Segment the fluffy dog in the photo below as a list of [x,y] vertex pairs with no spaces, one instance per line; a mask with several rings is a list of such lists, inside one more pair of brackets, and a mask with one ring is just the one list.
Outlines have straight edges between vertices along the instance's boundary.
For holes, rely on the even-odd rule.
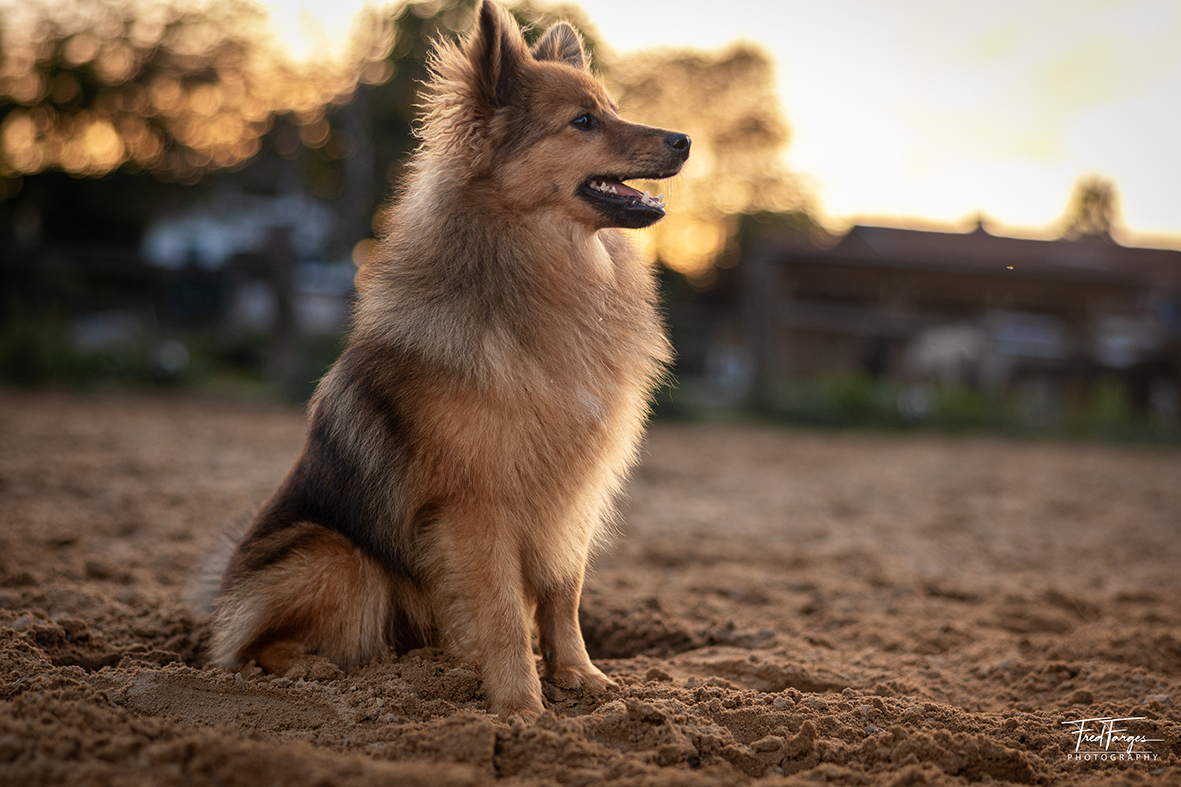
[[440,43],[433,56],[418,149],[375,258],[358,274],[358,293],[349,345],[321,382],[310,404],[307,441],[285,480],[260,510],[227,564],[213,612],[212,660],[226,666],[252,659],[267,671],[291,676],[328,674],[394,648],[437,644],[480,666],[489,709],[505,717],[535,718],[544,707],[531,636],[536,622],[545,678],[560,687],[600,692],[612,683],[588,658],[577,616],[587,557],[612,520],[614,499],[636,458],[651,394],[671,355],[656,305],[654,275],[613,227],[646,227],[664,216],[663,202],[624,185],[628,178],[657,179],[676,175],[689,155],[687,135],[626,122],[589,68],[579,34],[566,22],[555,25],[530,49],[512,18],[489,1],[479,7],[475,29],[461,44]]

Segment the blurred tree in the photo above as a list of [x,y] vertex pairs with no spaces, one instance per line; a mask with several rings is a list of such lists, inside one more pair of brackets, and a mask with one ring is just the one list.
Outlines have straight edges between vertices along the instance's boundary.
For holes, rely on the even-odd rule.
[[161,179],[194,182],[209,171],[240,167],[260,151],[260,138],[270,130],[276,113],[294,113],[302,124],[301,135],[315,147],[329,142],[322,120],[325,106],[346,103],[356,86],[355,63],[318,61],[313,69],[288,62],[269,36],[264,9],[248,0],[209,0],[197,3],[172,0],[19,0],[0,9],[3,60],[0,66],[0,174],[9,177],[55,169],[79,176],[102,176],[122,166],[127,171],[147,170]]
[[1100,176],[1091,176],[1080,179],[1076,184],[1065,214],[1066,230],[1063,237],[1072,238],[1086,237],[1111,239],[1113,229],[1118,221],[1118,202],[1115,183]]
[[291,159],[310,192],[329,199],[343,192],[342,161],[349,157],[356,142],[346,129],[332,127],[325,116],[351,100],[368,63],[387,56],[393,29],[387,22],[363,27],[347,55],[292,62],[270,30],[264,8],[247,0],[12,0],[0,6],[0,235],[27,246],[46,240],[133,245],[171,183],[193,185],[212,173],[236,172],[252,162],[263,171],[241,180],[274,191],[283,174],[274,160]]
[[669,186],[672,192],[669,215],[644,236],[653,253],[665,263],[701,285],[711,281],[715,266],[735,240],[742,214],[799,212],[808,210],[808,198],[783,164],[781,155],[791,136],[774,85],[772,60],[764,51],[748,44],[738,44],[717,53],[681,50],[632,53],[612,65],[611,78],[618,83],[624,113],[637,120],[688,133],[693,139],[692,155],[683,174]]

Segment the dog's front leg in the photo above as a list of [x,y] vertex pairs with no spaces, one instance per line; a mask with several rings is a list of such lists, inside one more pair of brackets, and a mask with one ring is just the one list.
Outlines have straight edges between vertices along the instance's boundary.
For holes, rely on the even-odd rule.
[[592,663],[587,653],[578,618],[578,610],[583,579],[581,566],[577,575],[539,594],[537,613],[540,646],[547,680],[561,688],[599,693],[617,685]]
[[463,517],[461,528],[441,538],[437,545],[442,562],[438,586],[444,617],[442,628],[448,647],[481,667],[489,710],[503,717],[533,720],[543,712],[541,688],[532,650],[529,612],[531,606],[526,593],[519,558],[501,524],[484,517]]

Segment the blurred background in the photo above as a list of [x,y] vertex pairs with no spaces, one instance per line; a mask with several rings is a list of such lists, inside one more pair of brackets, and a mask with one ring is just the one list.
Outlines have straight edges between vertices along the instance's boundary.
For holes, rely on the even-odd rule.
[[[1181,9],[1173,2],[1000,2],[984,8],[906,0],[887,9],[870,2],[645,4],[590,0],[582,6],[526,1],[509,6],[535,36],[559,18],[578,26],[626,116],[691,134],[695,152],[685,173],[668,186],[669,217],[634,238],[660,269],[677,358],[676,380],[659,393],[657,415],[684,418],[740,414],[826,427],[977,429],[1174,441],[1181,439],[1181,207],[1176,130],[1181,123]],[[415,98],[432,38],[458,36],[472,23],[474,0],[419,2],[187,0],[0,0],[0,384],[55,387],[158,386],[304,402],[342,346],[354,276],[374,250],[374,228],[414,145]]]

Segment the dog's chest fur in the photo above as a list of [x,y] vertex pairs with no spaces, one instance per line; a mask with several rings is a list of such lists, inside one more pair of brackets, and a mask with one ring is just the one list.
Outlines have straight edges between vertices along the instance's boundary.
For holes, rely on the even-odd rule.
[[[482,259],[419,266],[394,259],[362,291],[354,336],[342,358],[325,379],[313,403],[313,429],[354,455],[350,461],[367,480],[354,486],[372,497],[390,544],[412,541],[423,510],[459,511],[491,501],[515,514],[503,527],[519,531],[520,542],[541,564],[584,549],[609,517],[610,502],[632,464],[645,421],[648,395],[670,354],[656,306],[653,274],[614,233],[606,232],[574,254],[513,257],[513,250],[484,248]],[[546,535],[533,531],[546,522]]]

